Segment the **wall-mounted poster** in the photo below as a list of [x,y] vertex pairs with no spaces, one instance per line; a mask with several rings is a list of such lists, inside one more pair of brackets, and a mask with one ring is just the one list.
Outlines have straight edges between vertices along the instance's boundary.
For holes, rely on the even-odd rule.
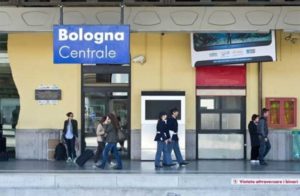
[[35,99],[38,103],[40,105],[54,105],[58,104],[58,103],[62,98],[62,92],[60,88],[56,85],[41,85],[36,89],[35,90]]
[[254,62],[259,62],[276,61],[275,33],[272,31],[268,33],[195,33],[191,34],[191,44],[192,64],[193,66],[214,65],[234,64]]

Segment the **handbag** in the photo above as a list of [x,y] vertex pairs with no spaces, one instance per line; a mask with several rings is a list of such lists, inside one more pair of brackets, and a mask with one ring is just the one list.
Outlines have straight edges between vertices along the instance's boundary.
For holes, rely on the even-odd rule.
[[125,141],[126,139],[126,135],[122,129],[118,129],[117,134],[118,132],[118,141]]
[[99,136],[101,137],[104,142],[107,136],[107,133],[105,133]]

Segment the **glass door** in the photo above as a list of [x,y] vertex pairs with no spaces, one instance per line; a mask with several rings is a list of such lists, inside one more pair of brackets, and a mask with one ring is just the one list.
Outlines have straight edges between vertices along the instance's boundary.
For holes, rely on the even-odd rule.
[[213,97],[198,97],[197,100],[197,155],[199,159],[241,159],[245,158],[245,135],[246,131],[245,122],[245,97],[237,96],[217,96]]
[[[97,88],[93,92],[86,90],[84,98],[84,128],[85,144],[86,148],[91,149],[96,149],[97,146],[96,129],[98,125],[101,118],[109,113],[115,114],[120,124],[122,131],[129,137],[129,125],[128,112],[129,114],[128,101],[129,101],[127,92],[109,92],[105,93],[97,92]],[[126,155],[128,147],[128,140],[120,143],[118,145],[120,151],[125,151],[121,153]],[[100,91],[102,90],[98,89]]]
[[2,133],[4,137],[6,137],[6,148],[10,158],[15,158],[15,133],[18,126],[20,107],[20,101],[18,91],[15,84],[11,69],[8,55],[7,50],[7,46],[8,34],[0,33],[0,136]]
[[81,140],[82,149],[88,148],[89,149],[96,149],[97,145],[96,129],[102,117],[110,113],[115,114],[125,135],[127,136],[125,142],[118,142],[118,147],[123,157],[129,157],[130,131],[130,66],[114,65],[90,65],[82,67],[82,117],[82,128],[83,132]]

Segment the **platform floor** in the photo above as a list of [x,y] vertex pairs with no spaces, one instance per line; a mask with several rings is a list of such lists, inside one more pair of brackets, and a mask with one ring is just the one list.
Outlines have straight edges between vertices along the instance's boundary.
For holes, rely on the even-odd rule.
[[285,161],[270,161],[268,166],[251,165],[249,161],[237,160],[209,160],[189,161],[190,164],[184,167],[175,166],[170,168],[154,169],[154,163],[150,161],[132,161],[126,160],[122,162],[124,166],[123,170],[114,170],[107,166],[106,170],[99,169],[95,169],[92,167],[93,163],[92,161],[87,162],[85,166],[81,168],[72,163],[66,163],[63,161],[49,161],[27,160],[11,160],[7,162],[0,162],[0,173],[95,173],[138,174],[146,173],[147,174],[154,174],[159,173],[170,174],[174,173],[175,174],[300,174],[300,162],[292,161],[289,162]]

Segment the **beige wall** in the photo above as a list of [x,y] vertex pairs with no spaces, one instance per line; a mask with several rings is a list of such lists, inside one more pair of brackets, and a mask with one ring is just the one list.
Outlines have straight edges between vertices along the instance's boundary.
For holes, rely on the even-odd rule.
[[[299,102],[300,94],[300,90],[299,86],[300,78],[300,58],[299,54],[300,48],[300,42],[297,42],[294,44],[284,39],[285,36],[283,32],[279,31],[276,33],[277,39],[277,61],[273,62],[263,63],[263,105],[265,105],[265,97],[296,97]],[[250,119],[252,114],[258,112],[257,89],[257,64],[248,64],[247,67],[247,120]],[[300,128],[300,115],[298,115],[297,124],[297,128]],[[300,105],[298,104],[297,112],[300,108]]]
[[[73,111],[78,120],[80,117],[80,69],[79,65],[54,65],[52,62],[52,37],[50,33],[21,33],[19,34],[10,34],[8,43],[9,57],[13,74],[20,96],[21,111],[18,128],[23,129],[46,128],[60,128],[66,112]],[[135,63],[132,64],[132,98],[131,111],[132,117],[131,123],[132,129],[140,129],[141,125],[141,121],[140,94],[142,90],[181,90],[186,92],[187,104],[186,111],[187,117],[186,121],[187,129],[195,129],[195,69],[191,66],[190,55],[190,37],[188,33],[167,33],[163,36],[157,33],[133,33],[131,36],[131,54],[133,57],[137,55],[144,55],[146,58],[146,63],[142,65]],[[293,97],[300,98],[299,80],[300,76],[300,60],[299,56],[300,46],[300,41],[293,44],[285,40],[281,32],[277,33],[277,62],[263,63],[263,97]],[[247,120],[250,120],[252,114],[258,112],[257,87],[257,64],[247,64]],[[44,106],[38,105],[34,98],[34,90],[41,84],[57,84],[62,90],[62,99],[58,105],[48,105]],[[300,128],[300,115],[298,115],[298,128]],[[300,107],[298,103],[298,112]]]
[[[300,94],[300,88],[299,84],[300,82],[300,42],[298,41],[294,44],[290,42],[285,40],[285,35],[282,33],[277,33],[277,47],[278,51],[277,56],[278,57],[277,62],[269,63],[263,63],[263,97],[296,97],[299,102]],[[300,128],[300,115],[298,115],[297,124],[297,128]],[[300,105],[298,104],[297,112],[300,108]]]
[[[20,97],[20,102],[21,108],[18,126],[17,129],[27,129],[62,128],[63,121],[66,117],[65,114],[70,111],[74,111],[75,118],[80,119],[80,65],[57,65],[53,64],[52,49],[52,35],[49,33],[21,33],[19,34],[9,34],[8,45],[9,60],[10,62],[13,75]],[[56,105],[40,105],[35,101],[34,94],[35,89],[41,84],[50,85],[56,84],[62,91],[62,100]]]
[[132,57],[139,55],[144,55],[146,58],[146,63],[142,65],[134,63],[132,65],[132,102],[131,110],[132,118],[131,123],[132,129],[141,129],[141,91],[148,90],[167,90],[186,91],[186,129],[195,129],[195,70],[191,65],[190,46],[190,35],[187,33],[167,33],[163,35],[156,33],[133,33],[131,36],[131,53]]
[[[20,102],[21,108],[18,129],[25,129],[61,128],[62,121],[65,119],[65,113],[69,111],[73,111],[78,120],[80,117],[80,69],[79,65],[56,65],[52,63],[52,36],[48,33],[21,33],[19,34],[10,34],[8,43],[9,57],[14,78],[17,87],[20,95]],[[147,62],[143,65],[132,63],[132,129],[140,129],[141,121],[140,94],[142,90],[175,90],[186,91],[187,105],[186,109],[187,115],[187,129],[195,129],[195,72],[191,65],[190,58],[190,39],[189,34],[169,33],[163,36],[160,34],[133,33],[131,36],[131,55],[145,55]],[[41,84],[49,85],[56,84],[62,89],[62,99],[58,105],[39,105],[34,99],[34,91]]]

